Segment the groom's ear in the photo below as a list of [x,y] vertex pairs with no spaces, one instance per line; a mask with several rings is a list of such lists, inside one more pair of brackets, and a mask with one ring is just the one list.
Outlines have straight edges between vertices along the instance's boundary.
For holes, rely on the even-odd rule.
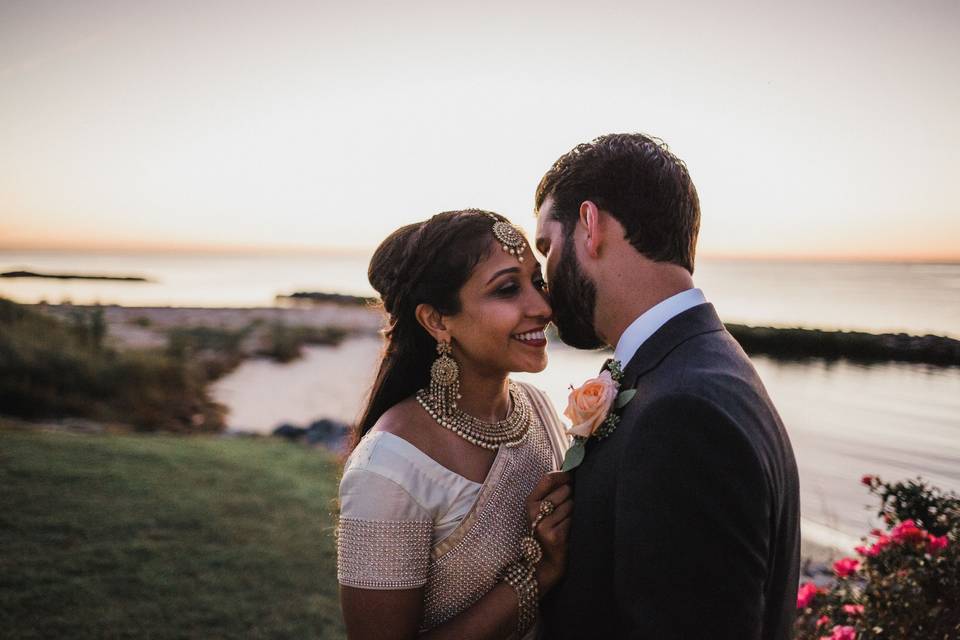
[[434,306],[424,303],[420,303],[415,310],[415,316],[417,320],[432,337],[438,341],[449,341],[450,337],[449,332],[443,320],[443,316]]
[[588,200],[581,203],[579,211],[579,225],[582,226],[585,232],[584,241],[584,248],[587,254],[594,259],[599,257],[602,243],[601,224],[600,210],[594,202]]

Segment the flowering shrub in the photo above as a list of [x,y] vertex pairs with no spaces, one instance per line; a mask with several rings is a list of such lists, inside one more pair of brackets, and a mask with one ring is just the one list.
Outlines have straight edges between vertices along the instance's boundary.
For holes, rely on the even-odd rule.
[[798,594],[798,616],[795,626],[795,640],[955,640],[960,638],[960,497],[929,486],[921,480],[890,484],[875,476],[864,476],[862,481],[881,502],[878,514],[886,524],[886,531],[873,530],[856,549],[857,557],[843,558],[833,564],[834,584],[827,588],[810,582],[801,585]]

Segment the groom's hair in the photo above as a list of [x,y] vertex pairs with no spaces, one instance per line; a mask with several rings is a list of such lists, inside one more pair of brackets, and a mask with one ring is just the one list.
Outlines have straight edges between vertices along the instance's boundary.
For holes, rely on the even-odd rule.
[[553,197],[553,215],[562,225],[566,240],[571,236],[578,220],[580,205],[588,199],[617,219],[625,229],[625,237],[638,252],[653,261],[673,263],[685,267],[692,275],[700,220],[699,199],[685,164],[671,152],[662,140],[638,133],[604,135],[588,143],[580,144],[559,158],[540,181],[535,194],[535,210],[538,214],[547,197]]

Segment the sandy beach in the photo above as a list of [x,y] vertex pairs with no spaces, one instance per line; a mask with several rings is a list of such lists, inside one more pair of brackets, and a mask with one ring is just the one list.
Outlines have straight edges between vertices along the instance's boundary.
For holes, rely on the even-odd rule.
[[355,335],[376,336],[381,327],[382,315],[377,309],[360,306],[348,306],[329,303],[297,307],[260,307],[238,308],[188,307],[150,307],[107,305],[100,307],[80,305],[36,305],[37,308],[61,318],[68,319],[76,312],[86,313],[96,308],[102,309],[108,328],[108,340],[118,348],[155,348],[166,346],[166,331],[176,328],[204,326],[238,330],[257,322],[323,328],[334,326],[350,330]]

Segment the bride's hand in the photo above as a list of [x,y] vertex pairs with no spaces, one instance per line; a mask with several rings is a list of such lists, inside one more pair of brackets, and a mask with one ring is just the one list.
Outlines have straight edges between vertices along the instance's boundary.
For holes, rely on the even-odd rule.
[[567,540],[569,532],[573,507],[571,482],[571,474],[563,472],[550,472],[541,479],[527,498],[527,509],[529,521],[532,525],[539,513],[541,504],[545,500],[549,500],[554,506],[553,513],[542,518],[536,528],[535,534],[543,549],[543,557],[536,567],[536,575],[541,595],[550,590],[559,580],[565,569],[567,554]]

